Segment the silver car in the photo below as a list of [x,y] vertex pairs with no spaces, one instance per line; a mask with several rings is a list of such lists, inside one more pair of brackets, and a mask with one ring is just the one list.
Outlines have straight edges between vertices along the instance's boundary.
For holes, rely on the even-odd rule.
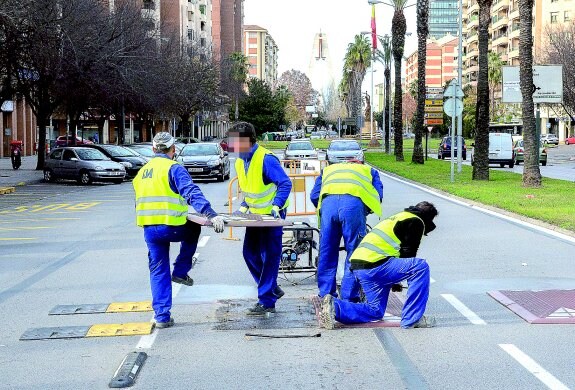
[[311,143],[309,139],[298,139],[290,142],[287,146],[284,152],[284,159],[287,160],[318,159],[318,152]]
[[353,140],[332,140],[326,152],[326,158],[330,164],[348,161],[353,160],[357,160],[363,163],[365,162],[364,153],[365,149],[362,149],[360,145],[357,141]]
[[68,179],[76,179],[79,183],[87,185],[94,181],[110,181],[116,183],[122,183],[126,175],[124,166],[111,160],[98,150],[84,147],[62,147],[54,149],[46,160],[44,166],[44,180],[48,182],[52,182],[59,178]]

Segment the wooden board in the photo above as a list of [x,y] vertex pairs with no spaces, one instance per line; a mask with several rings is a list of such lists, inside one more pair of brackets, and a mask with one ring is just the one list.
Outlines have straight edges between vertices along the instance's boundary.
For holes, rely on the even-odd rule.
[[[226,226],[237,227],[269,227],[292,226],[294,221],[290,221],[281,219],[276,219],[268,215],[244,214],[235,215],[225,214],[218,214],[224,218]],[[207,217],[198,214],[190,213],[188,216],[188,220],[204,226],[212,226],[211,222]]]

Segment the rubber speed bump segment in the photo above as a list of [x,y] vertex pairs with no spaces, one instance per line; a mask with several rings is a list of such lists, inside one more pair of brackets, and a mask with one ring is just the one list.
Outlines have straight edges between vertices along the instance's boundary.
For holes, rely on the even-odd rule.
[[143,323],[136,323],[114,324],[98,324],[91,326],[85,337],[104,337],[123,336],[146,335],[151,334],[155,324],[151,322],[147,322]]
[[120,388],[129,387],[133,385],[138,374],[147,357],[146,352],[130,352],[124,359],[118,368],[109,384],[109,388]]
[[68,305],[56,305],[49,313],[49,315],[62,315],[85,314],[115,313],[124,312],[152,312],[151,301],[141,301],[139,302],[114,302],[110,304],[90,304]]
[[114,303],[110,304],[106,311],[107,313],[130,312],[148,312],[152,311],[152,305],[151,301],[142,301],[140,302],[126,302]]
[[7,194],[14,193],[15,191],[15,187],[0,187],[0,194]]
[[28,329],[20,338],[20,340],[32,340],[55,339],[80,338],[84,338],[91,326],[68,326],[66,327],[58,327],[36,328]]

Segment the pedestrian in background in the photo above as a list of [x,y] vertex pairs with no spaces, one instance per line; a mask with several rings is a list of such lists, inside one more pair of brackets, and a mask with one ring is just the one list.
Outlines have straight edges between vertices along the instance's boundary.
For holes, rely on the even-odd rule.
[[[185,168],[173,160],[175,152],[175,139],[168,132],[159,132],[153,139],[153,150],[157,155],[142,167],[133,181],[136,200],[136,225],[144,227],[144,236],[148,250],[152,304],[155,314],[156,328],[167,328],[175,323],[170,312],[172,304],[172,291],[171,282],[192,286],[194,281],[188,274],[192,267],[193,260],[201,230],[200,225],[187,221],[188,205],[192,206],[196,211],[210,218],[215,231],[220,234],[224,229],[224,221],[212,208],[197,185],[194,184]],[[169,252],[171,242],[181,242],[180,251],[174,263],[171,274]]]
[[343,237],[346,254],[344,274],[341,284],[341,299],[357,302],[360,298],[359,285],[349,270],[349,257],[366,234],[366,216],[372,212],[381,217],[381,202],[383,195],[383,187],[378,172],[373,168],[357,163],[335,163],[325,168],[317,179],[309,197],[317,210],[320,232],[319,255],[317,270],[317,279],[320,298],[328,295],[337,296],[336,276],[339,259],[340,242]]
[[433,203],[423,201],[381,222],[371,230],[351,256],[351,271],[359,280],[367,301],[363,303],[353,303],[333,298],[330,294],[324,297],[320,316],[320,325],[327,329],[334,329],[336,320],[344,324],[363,323],[380,320],[384,317],[390,290],[395,289],[404,280],[408,280],[407,296],[402,311],[401,328],[427,328],[435,325],[435,318],[424,316],[429,294],[430,278],[429,266],[425,259],[416,257],[421,240],[426,235],[435,229],[434,218],[439,214]]
[[[235,166],[239,185],[244,195],[244,199],[239,210],[240,213],[249,213],[261,215],[271,215],[276,218],[285,219],[289,196],[292,186],[291,181],[284,171],[278,158],[269,151],[257,144],[255,128],[252,124],[245,122],[238,122],[229,131],[231,151],[239,153]],[[279,227],[247,227],[244,238],[243,255],[247,266],[258,287],[258,301],[252,308],[248,309],[247,315],[262,315],[275,312],[275,302],[285,294],[277,284],[277,280],[281,258],[283,228]]]

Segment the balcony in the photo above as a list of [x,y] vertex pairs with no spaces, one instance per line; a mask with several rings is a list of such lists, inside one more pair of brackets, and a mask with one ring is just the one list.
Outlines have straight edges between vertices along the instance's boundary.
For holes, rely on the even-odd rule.
[[520,25],[517,23],[511,27],[509,34],[509,37],[510,39],[514,38],[518,38],[520,33]]
[[479,23],[479,21],[478,14],[472,14],[469,19],[469,21],[467,25],[468,29],[475,28],[473,27],[478,27]]
[[501,10],[505,10],[509,8],[509,0],[496,0],[492,5],[492,13],[495,13]]
[[518,7],[513,7],[515,8],[510,9],[509,14],[509,20],[512,20],[519,19],[519,12]]
[[502,52],[503,53],[499,53],[500,58],[502,62],[507,63],[508,59],[508,55],[507,54]]
[[475,34],[469,36],[467,39],[467,45],[470,45],[475,42],[478,41],[478,35],[477,33],[473,33]]
[[499,16],[495,15],[497,16],[492,17],[492,29],[495,30],[505,25],[507,25],[509,20],[507,16]]
[[468,9],[467,8],[468,14],[471,14],[475,12],[479,13],[479,5],[476,1],[471,5],[470,5]]
[[507,46],[508,44],[508,37],[506,33],[502,34],[497,34],[499,35],[495,37],[492,42],[492,47],[503,46]]
[[519,56],[519,48],[517,47],[510,47],[510,49],[508,53],[508,60],[513,60],[513,58],[518,58]]

